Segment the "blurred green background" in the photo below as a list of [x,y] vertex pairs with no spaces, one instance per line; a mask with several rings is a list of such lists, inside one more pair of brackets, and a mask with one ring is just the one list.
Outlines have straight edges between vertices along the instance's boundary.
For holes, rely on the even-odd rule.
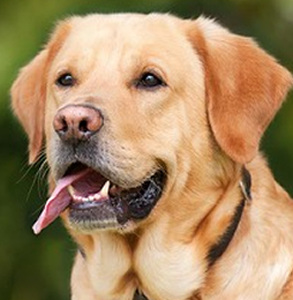
[[[293,68],[293,0],[149,0],[57,0],[40,1],[36,0],[0,0],[0,134],[2,142],[0,148],[0,300],[59,300],[69,299],[69,285],[70,271],[75,251],[75,246],[58,220],[39,236],[35,237],[31,230],[31,225],[35,221],[46,198],[46,180],[44,172],[39,172],[40,163],[32,167],[27,166],[27,143],[24,133],[11,114],[9,100],[9,89],[20,67],[27,63],[40,49],[45,42],[56,20],[74,14],[83,14],[97,12],[124,12],[128,11],[149,12],[153,11],[170,12],[183,17],[196,17],[201,14],[214,17],[236,33],[255,37],[262,47],[272,54],[292,72]],[[269,162],[279,182],[293,195],[293,102],[292,93],[267,132],[262,143],[262,148],[269,158]]]

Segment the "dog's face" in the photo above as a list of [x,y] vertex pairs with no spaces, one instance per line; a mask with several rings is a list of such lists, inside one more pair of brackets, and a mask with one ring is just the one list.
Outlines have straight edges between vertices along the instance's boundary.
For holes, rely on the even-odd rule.
[[235,165],[249,161],[255,154],[262,133],[280,105],[284,94],[290,84],[290,75],[250,41],[234,36],[212,22],[201,19],[194,22],[161,15],[115,15],[109,16],[94,15],[82,18],[72,18],[60,24],[48,45],[22,73],[13,88],[14,109],[22,122],[30,138],[30,161],[36,160],[45,135],[47,159],[50,169],[52,195],[35,229],[36,233],[50,223],[64,210],[63,216],[70,229],[88,232],[98,229],[132,229],[142,222],[150,221],[166,209],[188,210],[188,203],[180,202],[182,195],[192,189],[195,191],[222,184],[225,172],[229,173]]
[[[182,62],[181,57],[186,55],[186,49],[181,45],[188,44],[183,35],[179,35],[173,26],[154,17],[152,21],[143,20],[139,17],[118,17],[111,19],[102,16],[83,19],[75,19],[70,22],[71,30],[63,41],[48,72],[45,131],[47,143],[47,157],[55,180],[63,176],[69,166],[78,161],[87,165],[100,172],[113,183],[123,188],[137,187],[157,171],[171,172],[175,167],[174,161],[185,134],[190,138],[190,123],[186,121],[189,108],[185,102],[195,102],[194,112],[188,114],[195,118],[194,128],[204,127],[204,82],[201,62],[193,53],[191,46],[189,55],[193,55],[193,59]],[[72,145],[72,141],[61,139],[53,125],[57,112],[73,104],[78,112],[80,106],[88,106],[97,110],[102,123],[95,134],[83,142]],[[186,94],[183,102],[182,93]],[[166,147],[171,150],[166,152]]]
[[[190,55],[194,56],[192,60],[181,61],[181,57],[186,55],[186,48],[181,46],[188,43],[173,25],[154,18],[151,22],[147,20],[142,21],[140,17],[131,17],[128,22],[126,16],[110,19],[101,16],[84,19],[75,19],[70,23],[71,29],[65,38],[48,71],[47,94],[45,122],[48,161],[55,181],[69,174],[75,174],[86,166],[98,173],[91,172],[72,185],[80,196],[88,198],[100,191],[106,182],[110,181],[109,194],[106,200],[78,201],[69,210],[69,219],[72,226],[83,229],[127,227],[129,221],[145,219],[162,195],[167,183],[167,177],[175,177],[177,165],[176,161],[184,143],[187,148],[193,143],[190,132],[205,127],[203,69],[200,61],[189,46]],[[80,138],[74,133],[67,132],[64,136],[62,122],[76,122],[78,128],[82,122],[89,122],[85,127],[96,126],[90,137]],[[194,111],[190,113],[186,101],[195,102]],[[199,143],[208,139],[202,131],[198,136]],[[194,119],[194,125],[191,129],[187,119]],[[95,181],[85,188],[85,181]],[[182,93],[186,94],[185,101],[182,101]],[[80,120],[76,120],[80,114],[84,114]],[[93,120],[87,120],[91,114]],[[187,77],[186,70],[190,70]],[[126,24],[121,27],[121,22]]]

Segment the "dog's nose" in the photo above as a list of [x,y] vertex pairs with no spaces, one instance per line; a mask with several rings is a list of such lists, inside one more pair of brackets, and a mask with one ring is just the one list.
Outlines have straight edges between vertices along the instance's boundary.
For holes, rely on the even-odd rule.
[[53,127],[59,136],[63,141],[81,141],[86,140],[99,131],[103,124],[103,118],[101,112],[97,109],[92,107],[80,105],[69,105],[59,110],[55,116],[53,123]]

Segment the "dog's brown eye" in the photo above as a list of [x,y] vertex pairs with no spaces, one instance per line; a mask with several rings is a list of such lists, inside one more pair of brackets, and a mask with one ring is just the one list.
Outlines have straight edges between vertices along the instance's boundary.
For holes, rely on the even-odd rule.
[[145,73],[144,73],[140,79],[137,84],[137,87],[142,88],[154,88],[165,85],[163,81],[157,76],[149,72]]
[[62,75],[57,79],[56,83],[60,86],[65,87],[70,87],[74,85],[75,84],[75,80],[73,76],[69,73],[67,73]]

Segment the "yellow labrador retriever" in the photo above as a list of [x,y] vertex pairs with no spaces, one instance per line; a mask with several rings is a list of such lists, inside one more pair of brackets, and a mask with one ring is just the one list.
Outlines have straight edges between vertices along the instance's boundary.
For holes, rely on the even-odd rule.
[[83,17],[73,17],[59,23],[47,46],[20,73],[12,88],[12,106],[29,138],[30,163],[37,159],[44,143],[49,167],[50,197],[33,228],[36,235],[60,215],[79,247],[72,273],[72,300],[127,300],[138,299],[161,300],[293,300],[293,203],[289,196],[275,181],[265,161],[258,152],[259,143],[264,131],[281,105],[293,81],[290,73],[259,47],[253,40],[233,34],[213,21],[202,17],[195,20],[183,20],[169,15],[153,14],[148,15],[132,14],[100,15],[95,14]]

